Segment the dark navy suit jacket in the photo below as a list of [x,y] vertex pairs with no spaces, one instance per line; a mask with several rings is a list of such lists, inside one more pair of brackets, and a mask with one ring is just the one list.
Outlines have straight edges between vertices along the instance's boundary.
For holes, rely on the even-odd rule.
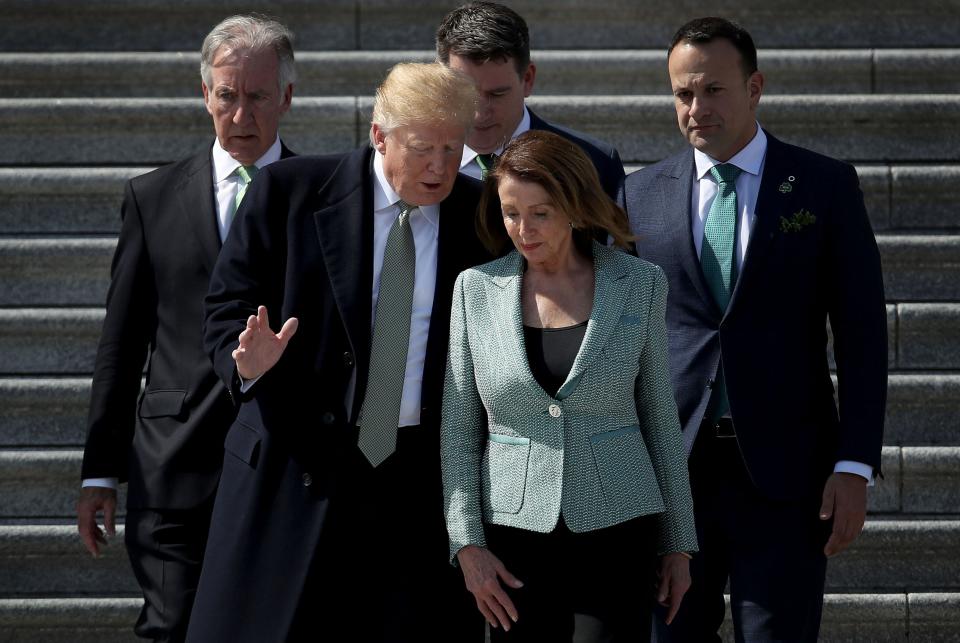
[[[673,386],[688,450],[705,414],[722,353],[730,407],[744,461],[756,487],[769,498],[794,499],[818,493],[837,460],[851,460],[868,464],[879,472],[887,377],[886,317],[880,260],[853,166],[779,141],[768,134],[768,147],[755,211],[756,217],[743,265],[726,313],[720,310],[710,295],[693,242],[691,227],[691,192],[695,168],[692,148],[628,176],[621,198],[637,240],[637,255],[663,267],[669,279],[667,318]],[[827,353],[827,319],[832,330],[840,397],[835,399]]]
[[590,158],[598,173],[601,184],[604,190],[612,199],[616,199],[624,181],[624,171],[622,162],[616,149],[609,144],[574,130],[547,122],[538,116],[528,108],[530,115],[530,129],[548,131],[561,136],[578,145]]

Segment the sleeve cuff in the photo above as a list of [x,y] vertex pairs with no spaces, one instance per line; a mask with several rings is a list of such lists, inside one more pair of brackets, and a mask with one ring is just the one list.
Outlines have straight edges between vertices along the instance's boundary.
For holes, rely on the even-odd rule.
[[119,487],[119,478],[90,478],[82,480],[82,488],[91,487],[98,487],[107,488],[115,490]]
[[874,470],[872,466],[854,461],[842,460],[837,462],[834,468],[834,473],[849,473],[858,475],[864,478],[867,482],[867,486],[873,486],[875,482]]
[[240,390],[241,394],[245,394],[250,391],[250,390],[263,375],[262,374],[254,379],[248,380],[244,380],[237,372],[237,377],[240,383]]

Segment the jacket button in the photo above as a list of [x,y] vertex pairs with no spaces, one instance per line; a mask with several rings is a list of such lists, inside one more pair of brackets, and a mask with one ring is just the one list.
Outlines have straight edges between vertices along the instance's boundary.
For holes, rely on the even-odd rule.
[[304,487],[308,487],[313,484],[313,480],[311,474],[305,472],[302,476],[302,483]]
[[330,425],[334,423],[336,419],[335,415],[329,411],[322,414],[321,420],[324,425]]
[[555,404],[551,404],[548,409],[549,413],[552,417],[557,418],[561,416],[562,412],[559,406]]
[[712,379],[708,379],[707,382],[707,388],[708,390],[712,390],[714,386],[714,380]]
[[343,363],[346,368],[352,368],[355,364],[353,355],[349,352],[343,352]]

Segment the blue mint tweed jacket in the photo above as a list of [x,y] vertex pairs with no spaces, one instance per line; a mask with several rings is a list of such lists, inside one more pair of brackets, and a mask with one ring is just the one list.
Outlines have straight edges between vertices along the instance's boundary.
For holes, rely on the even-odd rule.
[[568,377],[554,398],[540,387],[529,368],[523,338],[521,304],[522,258],[516,251],[500,259],[462,272],[455,285],[441,427],[441,453],[446,516],[451,558],[467,544],[485,546],[483,522],[549,533],[561,515],[574,533],[595,530],[648,514],[658,515],[658,553],[697,550],[686,461],[668,367],[665,316],[667,281],[661,268],[617,250],[594,244],[595,293],[585,337]]

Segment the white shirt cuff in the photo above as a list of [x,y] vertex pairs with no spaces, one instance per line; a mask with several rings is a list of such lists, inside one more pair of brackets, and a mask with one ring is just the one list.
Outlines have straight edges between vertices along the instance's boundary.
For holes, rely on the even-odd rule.
[[246,380],[238,373],[237,375],[241,385],[240,390],[241,393],[246,394],[263,375],[258,376],[255,378],[250,380]]
[[115,478],[98,478],[84,479],[82,482],[82,488],[89,487],[99,487],[112,489],[116,490],[119,485],[119,479],[114,477]]
[[858,475],[867,480],[867,486],[873,486],[875,483],[874,471],[872,466],[854,461],[842,460],[837,462],[834,468],[834,473],[849,473]]

